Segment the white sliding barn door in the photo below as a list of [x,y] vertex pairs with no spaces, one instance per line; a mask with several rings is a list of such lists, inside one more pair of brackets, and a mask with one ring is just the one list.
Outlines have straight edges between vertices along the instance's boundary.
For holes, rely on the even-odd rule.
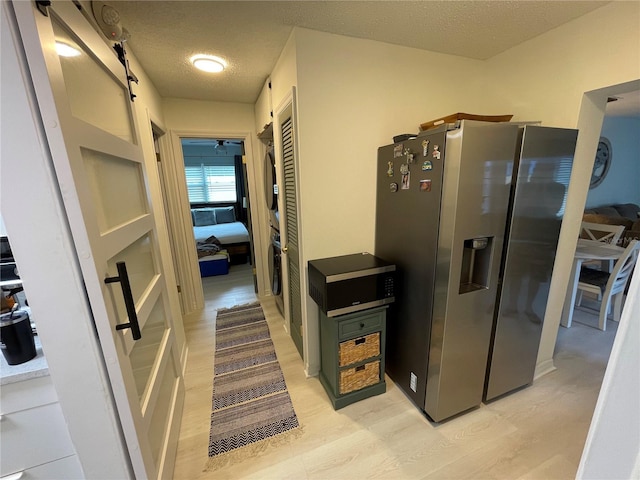
[[[120,421],[136,478],[171,478],[184,395],[184,388],[173,324],[171,302],[160,256],[155,217],[148,190],[148,182],[136,119],[135,103],[131,102],[124,68],[113,51],[102,39],[72,2],[52,2],[45,15],[31,1],[13,3],[45,131],[82,272],[95,326],[100,342]],[[77,50],[76,56],[61,56],[56,51],[56,43],[62,43]]]

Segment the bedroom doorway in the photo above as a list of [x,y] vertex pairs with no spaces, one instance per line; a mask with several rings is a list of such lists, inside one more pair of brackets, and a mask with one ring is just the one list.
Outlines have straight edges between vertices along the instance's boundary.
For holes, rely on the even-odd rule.
[[250,287],[257,294],[251,215],[251,205],[247,179],[247,171],[244,154],[244,143],[243,139],[217,138],[194,138],[184,137],[180,139],[184,167],[184,176],[192,223],[205,304],[209,304],[210,296],[220,297],[239,289],[245,291]]

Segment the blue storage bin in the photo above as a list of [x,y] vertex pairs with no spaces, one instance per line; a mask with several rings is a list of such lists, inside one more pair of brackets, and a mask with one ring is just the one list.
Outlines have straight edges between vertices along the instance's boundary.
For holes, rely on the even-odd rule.
[[223,250],[214,255],[203,257],[199,259],[199,265],[201,277],[204,277],[229,274],[229,256],[226,250]]

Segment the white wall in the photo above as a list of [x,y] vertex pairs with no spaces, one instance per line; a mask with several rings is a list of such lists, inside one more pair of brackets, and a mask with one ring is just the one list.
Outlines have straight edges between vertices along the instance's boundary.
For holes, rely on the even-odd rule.
[[403,133],[417,133],[420,123],[457,111],[497,113],[492,107],[491,93],[484,91],[477,79],[484,78],[483,62],[404,47],[307,30],[298,30],[297,35],[298,65],[298,96],[300,148],[301,200],[304,205],[305,221],[304,243],[309,259],[373,250],[374,246],[377,147],[392,143],[392,136]]
[[162,98],[152,82],[140,65],[137,59],[132,52],[127,51],[127,56],[131,71],[139,79],[138,83],[132,83],[132,89],[137,96],[134,101],[144,103],[145,108],[149,111],[149,116],[162,127],[163,125]]
[[[605,89],[611,85],[622,85],[617,93],[638,89],[634,81],[640,79],[640,30],[637,25],[640,14],[640,2],[613,2],[586,15],[520,45],[489,60],[487,66],[493,83],[500,86],[500,103],[515,113],[514,120],[540,120],[546,125],[580,129],[573,171],[552,281],[538,359],[538,373],[553,368],[552,359],[577,236],[587,194],[590,175],[606,103],[606,94],[616,93]],[[584,93],[598,90],[586,99]]]
[[316,374],[319,368],[317,307],[307,294],[307,261],[314,259],[374,250],[377,147],[392,143],[392,136],[403,133],[418,133],[420,123],[457,111],[489,114],[506,113],[493,108],[491,91],[486,91],[481,79],[486,77],[484,62],[404,47],[296,28],[296,47],[298,94],[299,182],[303,252],[303,262],[300,266],[303,290],[306,296],[306,316],[304,330],[309,338],[305,361],[308,374]]
[[636,267],[622,315],[596,406],[592,423],[586,440],[584,452],[576,475],[577,479],[611,480],[640,478],[640,376],[637,369],[640,364],[640,350],[639,345],[640,331],[640,269]]
[[298,72],[296,42],[296,31],[299,29],[294,29],[283,49],[271,75],[272,90],[271,91],[271,102],[274,113],[286,96],[291,92],[291,88],[297,85],[297,76]]
[[263,131],[266,125],[273,121],[272,114],[273,112],[270,83],[270,79],[267,79],[254,106],[255,124],[255,131],[259,133]]
[[[254,249],[256,253],[258,283],[259,295],[269,294],[267,256],[269,227],[265,205],[263,155],[264,147],[258,138],[255,123],[254,106],[250,104],[205,101],[165,98],[162,102],[162,108],[167,131],[173,142],[179,142],[179,137],[232,138],[241,138],[245,140],[245,151],[247,164],[249,191],[253,225]],[[177,165],[183,165],[180,145],[173,145],[173,155],[166,160],[173,162]],[[186,187],[182,185],[184,205],[181,205],[184,217],[190,222],[188,199],[186,195]]]
[[153,126],[165,132],[163,113],[161,107],[161,98],[157,90],[132,53],[128,53],[129,66],[139,80],[138,84],[132,83],[132,89],[136,96],[134,101],[137,125],[140,132],[140,137],[148,179],[148,186],[154,211],[158,234],[157,239],[161,254],[160,258],[168,287],[167,292],[170,302],[174,333],[183,371],[186,367],[187,346],[179,296],[174,286],[178,284],[172,256],[169,232],[159,168],[156,155]]
[[583,93],[612,85],[616,85],[640,78],[640,47],[638,23],[640,16],[640,2],[613,2],[492,58],[487,63],[492,83],[499,90],[501,104],[510,107],[515,115],[514,120],[540,120],[547,125],[571,128],[576,128]]
[[199,165],[203,164],[208,165],[222,165],[231,166],[235,165],[235,155],[242,155],[242,149],[240,145],[233,145],[225,146],[224,150],[216,150],[211,146],[190,145],[182,145],[184,165]]
[[225,132],[244,131],[255,132],[253,105],[228,102],[217,102],[169,98],[163,98],[162,103],[162,109],[164,116],[166,128],[172,130],[191,130],[198,132],[206,133],[213,130]]
[[[598,97],[583,104],[584,92],[640,79],[640,44],[637,23],[640,5],[636,2],[615,2],[520,45],[485,62],[302,29],[294,29],[296,75],[288,71],[287,78],[295,80],[298,90],[300,202],[305,265],[309,259],[373,250],[375,224],[375,164],[377,147],[392,142],[392,135],[416,132],[421,122],[458,111],[486,114],[513,113],[515,120],[540,120],[546,125],[583,129],[576,152],[576,165],[569,193],[565,224],[560,241],[558,260],[552,286],[539,361],[551,361],[580,218],[587,192],[585,182],[591,169],[597,140],[590,130],[601,126],[589,116],[605,109]],[[317,337],[317,307],[307,296],[305,330],[312,339]],[[317,372],[317,352],[309,350],[306,360],[307,373]],[[273,74],[274,106],[283,94]],[[306,268],[301,264],[302,287],[306,289]],[[581,109],[586,120],[579,121]]]
[[613,117],[605,116],[601,134],[610,141],[612,149],[612,161],[608,172],[601,184],[594,188],[589,190],[586,203],[586,207],[595,207],[605,205],[629,203],[634,203],[640,205],[640,118],[635,117]]

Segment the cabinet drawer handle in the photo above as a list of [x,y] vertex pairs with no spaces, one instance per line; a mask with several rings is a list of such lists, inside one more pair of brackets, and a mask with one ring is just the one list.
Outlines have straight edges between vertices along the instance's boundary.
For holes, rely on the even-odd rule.
[[354,345],[359,345],[364,343],[366,342],[366,338],[363,337],[363,338],[356,339],[354,343],[356,344]]
[[361,322],[363,323],[360,323],[360,328],[363,329],[365,327],[365,323]]
[[365,365],[361,365],[357,367],[355,369],[356,372],[365,370]]

